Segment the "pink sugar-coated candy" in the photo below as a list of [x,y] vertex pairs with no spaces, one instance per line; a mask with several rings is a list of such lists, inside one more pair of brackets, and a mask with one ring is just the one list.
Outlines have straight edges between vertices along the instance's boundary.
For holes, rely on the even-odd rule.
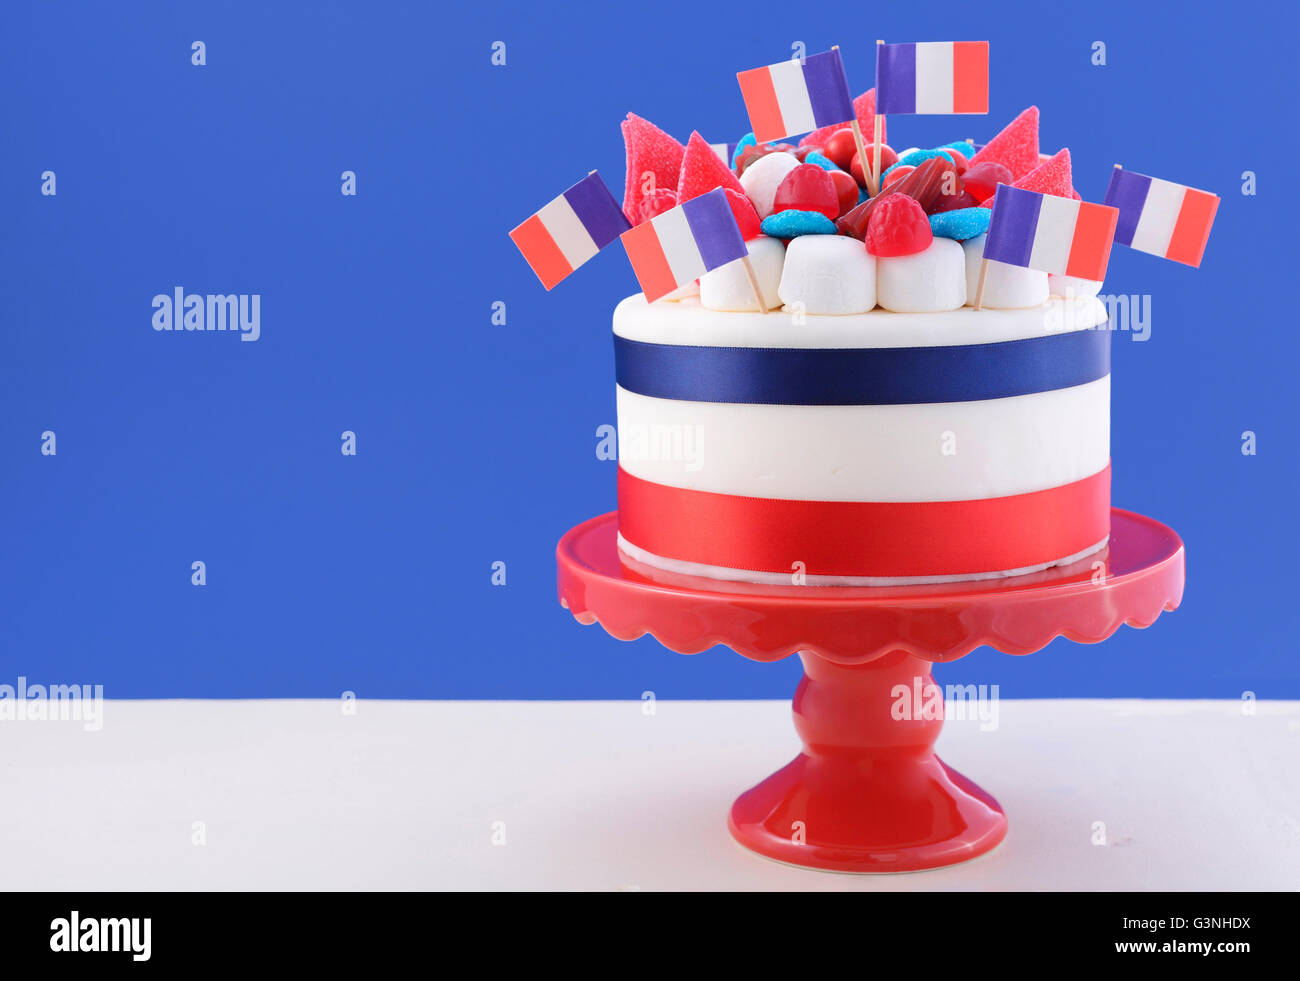
[[[1073,194],[1070,151],[1064,148],[1023,177],[1013,183],[1014,187],[1043,194],[1070,198]],[[992,197],[981,202],[984,207],[992,207]]]
[[1003,165],[1010,171],[1013,181],[1023,177],[1039,165],[1038,153],[1039,111],[1036,106],[1030,106],[1021,113],[974,156],[970,161],[972,167],[983,162],[994,162]]
[[918,202],[907,194],[896,194],[883,199],[870,216],[865,241],[867,251],[876,256],[889,257],[911,255],[924,251],[933,242],[933,234],[929,220]]
[[748,241],[761,235],[760,219],[751,201],[743,191],[736,191],[729,188],[724,188],[725,197],[735,217],[743,239]]
[[1063,148],[1047,160],[1043,162],[1023,177],[1016,180],[1014,187],[1050,195],[1069,197],[1072,190],[1071,154],[1068,148]]
[[[865,142],[873,139],[876,99],[876,89],[872,88],[858,95],[853,101],[856,116]],[[800,145],[811,145],[824,146],[835,132],[850,125],[846,121],[818,129],[808,134],[800,141]],[[882,118],[881,129],[881,140],[885,143],[887,120]]]
[[626,149],[626,178],[623,208],[626,217],[634,224],[646,219],[641,218],[643,199],[647,193],[646,186],[652,175],[651,191],[669,191],[675,196],[685,149],[681,143],[643,118],[630,113],[621,125]]
[[735,175],[698,132],[692,132],[683,156],[676,192],[678,205],[719,187],[728,188],[743,194],[743,188]]
[[818,212],[833,221],[839,216],[839,196],[829,172],[814,164],[800,164],[785,176],[776,190],[773,206],[774,213],[789,210]]

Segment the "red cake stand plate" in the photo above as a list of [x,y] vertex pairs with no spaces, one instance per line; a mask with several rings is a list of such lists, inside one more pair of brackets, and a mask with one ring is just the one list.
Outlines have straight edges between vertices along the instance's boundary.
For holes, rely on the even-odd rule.
[[557,547],[559,599],[582,624],[598,623],[617,639],[630,641],[649,633],[670,650],[689,655],[722,644],[751,659],[770,662],[798,652],[805,670],[793,700],[795,725],[804,749],[792,762],[738,798],[730,811],[729,830],[740,843],[768,858],[803,867],[843,872],[902,872],[948,866],[988,852],[1006,836],[1006,815],[992,796],[936,758],[932,748],[942,726],[942,712],[917,711],[934,692],[930,663],[954,660],[985,644],[1009,654],[1031,654],[1059,635],[1084,644],[1102,641],[1125,623],[1144,628],[1180,602],[1184,581],[1184,545],[1171,529],[1147,517],[1114,508],[1108,549],[1068,567],[997,581],[886,588],[747,585],[661,572],[636,562],[617,551],[617,512],[593,518],[568,531]]

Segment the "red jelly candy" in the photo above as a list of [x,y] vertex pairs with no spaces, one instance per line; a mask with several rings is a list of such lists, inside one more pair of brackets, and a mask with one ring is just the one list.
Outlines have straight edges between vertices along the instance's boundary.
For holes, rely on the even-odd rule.
[[683,203],[719,187],[729,188],[743,194],[743,189],[735,175],[698,132],[692,132],[681,165],[681,171],[677,188],[677,203]]
[[735,217],[743,239],[747,241],[761,235],[760,220],[754,207],[747,195],[725,187],[724,192],[727,201]]
[[[882,174],[899,161],[898,154],[886,144],[881,143],[880,170]],[[866,186],[864,172],[860,161],[855,153],[850,165],[851,172],[861,185]],[[874,144],[866,144],[864,147],[868,161],[874,166]]]
[[963,176],[964,188],[980,203],[992,198],[998,184],[1013,184],[1012,173],[1003,165],[992,162],[972,163]]
[[823,154],[840,168],[847,171],[856,151],[856,141],[851,129],[845,128],[834,132],[827,141],[823,150]]
[[621,125],[626,148],[626,179],[623,209],[629,221],[636,223],[644,219],[638,217],[642,210],[643,196],[665,190],[675,195],[685,148],[675,139],[642,118],[630,113]]
[[944,150],[954,162],[958,176],[962,176],[969,167],[969,162],[965,155],[950,147],[944,148]]
[[821,167],[811,164],[801,164],[789,172],[778,187],[774,199],[774,212],[793,210],[818,212],[833,220],[840,215],[839,197],[830,174]]
[[857,205],[859,200],[859,187],[856,180],[843,170],[829,171],[839,198],[839,215],[845,214]]
[[980,204],[968,191],[963,190],[953,195],[942,195],[931,208],[929,213],[933,214],[953,210],[976,207]]
[[875,208],[895,195],[901,193],[911,197],[921,205],[923,211],[937,199],[946,175],[954,173],[952,162],[945,157],[936,157],[924,161],[911,172],[880,190],[878,194],[857,206],[836,221],[836,227],[841,234],[863,240],[866,234],[869,220]]
[[881,201],[871,214],[865,240],[867,251],[874,255],[884,257],[906,256],[924,251],[933,242],[933,235],[928,218],[918,202],[906,194],[894,194]]
[[916,168],[911,165],[904,165],[890,171],[883,179],[882,187],[888,187],[894,183],[912,173]]

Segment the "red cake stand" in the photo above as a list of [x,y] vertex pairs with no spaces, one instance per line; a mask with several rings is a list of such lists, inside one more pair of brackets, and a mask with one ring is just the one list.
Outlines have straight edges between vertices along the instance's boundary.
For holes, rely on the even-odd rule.
[[986,582],[886,588],[747,585],[667,573],[634,562],[616,549],[617,512],[599,516],[569,530],[557,547],[559,598],[582,624],[599,623],[610,635],[628,642],[649,633],[670,650],[689,655],[722,644],[750,659],[770,662],[798,652],[805,670],[793,700],[795,725],[804,749],[792,762],[738,798],[730,811],[729,830],[740,843],[768,858],[803,867],[844,872],[900,872],[948,866],[988,852],[1006,836],[1006,815],[992,796],[935,757],[932,748],[942,726],[942,713],[899,711],[901,693],[931,692],[930,663],[954,660],[985,644],[1012,655],[1034,653],[1059,635],[1081,643],[1099,643],[1125,623],[1143,628],[1180,603],[1184,582],[1184,547],[1175,532],[1150,518],[1113,508],[1109,548],[1074,565],[1025,576]]

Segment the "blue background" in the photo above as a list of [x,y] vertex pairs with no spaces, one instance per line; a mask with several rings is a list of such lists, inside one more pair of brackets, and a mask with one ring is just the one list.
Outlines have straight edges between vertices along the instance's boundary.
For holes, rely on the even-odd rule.
[[[803,21],[795,4],[763,3],[604,5],[575,15],[562,6],[488,3],[472,13],[432,5],[8,4],[0,37],[2,232],[0,681],[103,683],[109,697],[330,696],[453,698],[788,697],[799,663],[753,664],[721,648],[691,659],[578,626],[555,602],[553,545],[569,526],[615,506],[615,464],[595,458],[596,427],[615,422],[609,311],[635,284],[620,248],[608,249],[548,296],[514,250],[505,231],[594,166],[619,191],[624,161],[618,122],[632,109],[684,140],[695,127],[711,141],[736,140],[748,128],[734,72],[787,57],[795,40],[812,52],[841,43],[854,92],[871,85],[873,39],[989,38],[993,47],[990,116],[891,118],[894,147],[989,137],[1030,102],[1041,106],[1043,149],[1070,145],[1082,196],[1099,201],[1112,163],[1219,192],[1224,200],[1199,271],[1116,246],[1105,292],[1153,295],[1151,340],[1115,336],[1113,423],[1114,502],[1170,523],[1187,541],[1189,577],[1184,606],[1148,631],[1124,630],[1099,647],[1059,642],[1027,659],[982,650],[937,672],[941,681],[998,683],[1004,696],[1300,697],[1293,573],[1296,544],[1295,233],[1295,14],[1288,10],[1226,23],[1222,7],[1098,2],[1071,9],[993,4],[821,4]],[[180,285],[188,291],[261,293],[262,339],[153,331],[151,297]],[[1259,196],[1240,194],[1242,171],[1258,172]],[[357,172],[358,196],[340,195],[341,171]],[[357,432],[357,457],[339,453],[342,430]],[[40,455],[40,433],[57,432],[57,457]],[[38,193],[45,169],[57,172],[57,197]],[[207,562],[208,585],[189,584],[193,560]],[[1107,42],[1108,65],[1090,65],[1092,41]],[[494,560],[508,563],[508,585],[489,584]],[[1258,433],[1258,456],[1242,456],[1242,431]],[[192,41],[207,43],[207,66],[190,65]],[[495,40],[507,42],[507,67],[489,64]],[[493,301],[507,302],[507,326],[489,323]]]

